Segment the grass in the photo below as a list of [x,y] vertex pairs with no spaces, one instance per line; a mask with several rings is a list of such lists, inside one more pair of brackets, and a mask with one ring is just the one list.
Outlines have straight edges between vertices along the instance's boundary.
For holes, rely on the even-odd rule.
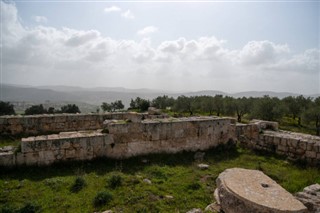
[[[203,209],[209,204],[213,202],[213,193],[216,186],[215,181],[218,175],[227,168],[237,167],[262,170],[290,192],[296,192],[301,190],[306,186],[320,181],[320,170],[315,168],[299,167],[288,162],[276,155],[256,153],[240,148],[227,151],[218,148],[206,151],[204,163],[211,165],[207,171],[198,169],[193,157],[195,153],[187,152],[179,153],[175,155],[163,154],[136,157],[121,161],[106,159],[97,159],[89,162],[73,162],[53,165],[49,167],[23,167],[12,169],[0,168],[0,212],[8,209],[15,210],[32,207],[43,212],[91,212],[111,209],[115,212],[185,212],[193,208],[199,208]],[[75,193],[70,190],[81,175],[81,189]],[[151,180],[152,184],[144,183],[145,178]],[[142,159],[148,159],[147,163]]]
[[293,118],[289,117],[283,117],[281,121],[279,123],[279,127],[280,129],[289,131],[298,132],[302,133],[315,135],[316,133],[315,127],[313,126],[308,126],[302,123],[302,125],[298,125],[297,122],[297,118],[295,121]]
[[20,144],[21,139],[20,138],[8,137],[1,137],[0,135],[0,148],[6,146],[11,146],[18,147]]

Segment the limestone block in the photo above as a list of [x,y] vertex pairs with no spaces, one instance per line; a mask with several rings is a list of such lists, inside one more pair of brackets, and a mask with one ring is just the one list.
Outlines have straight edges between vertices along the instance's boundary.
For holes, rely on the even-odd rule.
[[297,200],[289,193],[274,181],[260,171],[236,168],[228,169],[221,173],[216,180],[217,184],[218,194],[222,210],[229,213],[257,213],[255,212],[264,213],[284,213],[282,212],[291,213],[304,213],[308,210],[301,202]]
[[302,192],[299,192],[295,194],[296,198],[302,202],[308,209],[309,212],[311,213],[315,213],[320,212],[320,185],[318,184],[314,184],[304,188]]
[[289,148],[286,146],[279,145],[277,148],[278,150],[283,152],[287,152]]
[[298,146],[299,140],[298,140],[294,138],[290,138],[290,140],[289,138],[287,142],[290,147],[292,147],[296,148]]
[[15,165],[15,156],[13,152],[11,150],[10,152],[6,152],[0,153],[0,166],[4,166],[11,167]]
[[26,164],[25,159],[25,154],[21,153],[16,153],[15,157],[15,161],[16,165],[22,165]]
[[315,148],[314,147],[315,142],[307,142],[307,149],[305,150],[310,151],[311,151]]
[[316,158],[317,153],[314,151],[306,151],[305,154],[306,157],[309,158]]
[[[39,164],[42,164],[42,162],[49,162],[50,160],[50,162],[55,160],[56,159],[54,153],[54,151],[49,150],[47,151],[39,151],[38,153],[39,157],[38,160]],[[47,163],[43,163],[45,164]]]
[[298,148],[300,148],[306,150],[307,148],[307,146],[308,142],[306,141],[300,140],[298,144]]
[[56,160],[61,161],[59,160],[65,159],[65,150],[61,149],[59,150],[53,150],[53,154]]
[[280,140],[280,144],[283,146],[287,146],[288,144],[287,143],[287,139],[285,138],[281,138]]
[[76,158],[76,154],[75,149],[70,149],[72,150],[65,150],[65,157],[68,159],[72,158]]
[[28,153],[25,153],[24,158],[25,156],[25,164],[28,165],[37,165],[39,161],[39,159],[38,152],[32,152]]

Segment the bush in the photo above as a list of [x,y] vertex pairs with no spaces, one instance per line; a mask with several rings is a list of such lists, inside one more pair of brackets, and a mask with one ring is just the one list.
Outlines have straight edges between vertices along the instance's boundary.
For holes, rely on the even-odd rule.
[[39,205],[34,203],[29,202],[27,203],[17,212],[22,213],[33,213],[40,212],[41,208]]
[[78,192],[86,186],[86,182],[84,178],[82,177],[77,177],[75,180],[75,181],[71,188],[71,192],[76,192],[74,193]]
[[114,189],[120,186],[121,186],[122,182],[122,177],[119,175],[114,175],[108,180],[108,184],[110,188]]
[[10,115],[15,114],[14,106],[8,102],[6,102],[0,101],[0,115]]
[[102,192],[98,192],[94,199],[94,205],[95,207],[99,207],[107,204],[113,199],[113,197],[111,193],[106,191],[100,191]]

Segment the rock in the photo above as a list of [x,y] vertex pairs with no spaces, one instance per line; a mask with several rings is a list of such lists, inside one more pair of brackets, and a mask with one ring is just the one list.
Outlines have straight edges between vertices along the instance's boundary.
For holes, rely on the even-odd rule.
[[145,163],[149,163],[149,160],[147,159],[142,159],[142,161],[140,162],[147,164]]
[[148,110],[148,114],[153,115],[160,115],[161,114],[161,110],[154,107],[149,107]]
[[218,195],[220,202],[221,208],[224,212],[233,213],[257,213],[255,212],[264,213],[305,213],[308,209],[292,195],[270,178],[260,171],[237,168],[227,169],[219,175],[216,181],[217,183]]
[[202,213],[202,210],[198,208],[194,208],[192,209],[185,213]]
[[311,213],[315,213],[320,212],[320,185],[318,184],[314,184],[304,188],[302,192],[299,192],[295,194],[295,197],[299,200],[307,207],[309,212]]
[[144,182],[148,184],[152,184],[151,180],[147,179],[143,179],[143,183]]
[[101,212],[103,213],[113,213],[113,211],[111,210],[107,210],[105,211]]
[[221,210],[221,209],[220,205],[216,203],[213,203],[209,205],[205,208],[205,212],[220,212]]
[[204,160],[205,152],[196,152],[194,156],[194,160],[198,162],[202,162]]
[[208,169],[209,167],[209,165],[205,164],[198,164],[198,168],[204,170]]
[[165,195],[165,198],[169,199],[173,199],[174,197],[170,195]]

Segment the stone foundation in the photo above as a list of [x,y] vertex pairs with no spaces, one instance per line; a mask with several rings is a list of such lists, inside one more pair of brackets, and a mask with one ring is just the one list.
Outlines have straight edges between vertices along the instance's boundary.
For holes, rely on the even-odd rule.
[[65,132],[58,134],[24,138],[21,143],[21,152],[14,153],[14,151],[4,152],[0,155],[0,165],[5,166],[24,165],[47,165],[56,162],[72,160],[88,160],[98,157],[106,157],[119,159],[123,158],[127,158],[138,155],[154,153],[174,153],[186,150],[187,151],[205,150],[218,145],[227,143],[229,140],[233,140],[234,126],[230,125],[233,120],[226,118],[200,117],[173,119],[175,118],[164,119],[146,119],[139,122],[126,121],[122,120],[105,122],[103,134],[101,130],[95,131]]
[[0,116],[0,133],[8,135],[17,135],[21,134],[26,135],[35,135],[53,133],[66,132],[70,131],[91,130],[101,129],[103,125],[103,121],[107,119],[126,120],[130,120],[133,122],[139,122],[144,119],[157,118],[164,118],[168,116],[164,115],[150,115],[146,113],[130,113],[117,113],[95,114],[55,114],[41,115],[19,116]]

